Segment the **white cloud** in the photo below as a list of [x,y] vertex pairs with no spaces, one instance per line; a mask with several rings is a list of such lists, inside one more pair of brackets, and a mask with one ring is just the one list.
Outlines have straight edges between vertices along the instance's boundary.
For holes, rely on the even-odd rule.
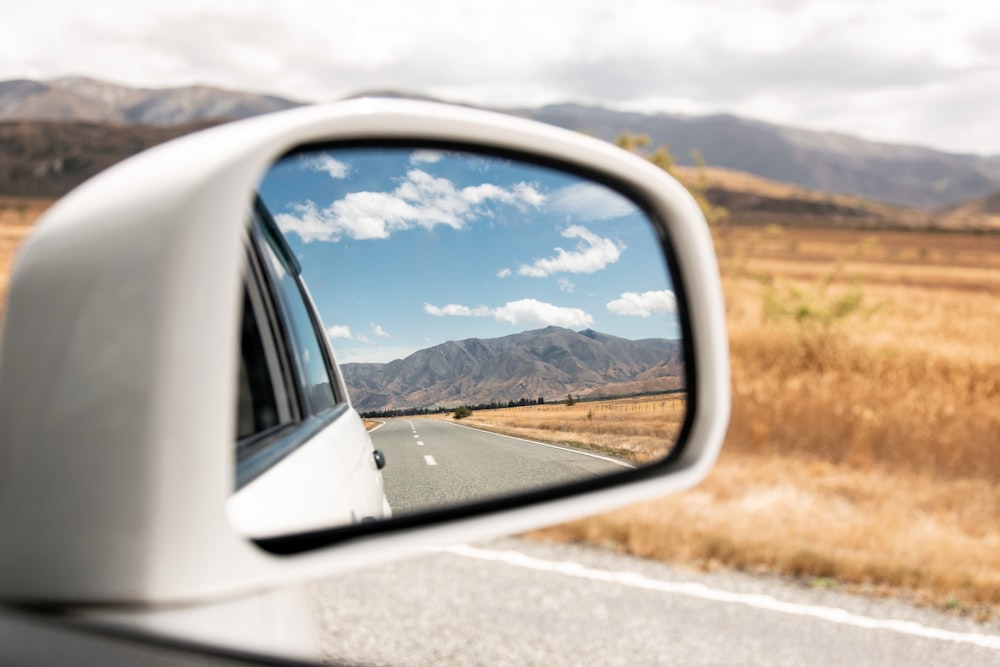
[[327,328],[327,334],[330,339],[353,339],[353,335],[349,326],[345,325],[332,325]]
[[590,182],[584,182],[563,187],[549,195],[549,207],[583,221],[599,221],[620,218],[640,211],[628,198],[605,186]]
[[495,275],[500,278],[504,278],[509,277],[512,273],[511,269],[509,268],[505,268],[501,270]]
[[534,207],[540,207],[547,201],[547,196],[538,191],[531,185],[522,182],[514,186],[514,191],[521,200]]
[[560,290],[567,293],[572,293],[575,288],[575,284],[566,278],[560,278],[556,280]]
[[619,315],[639,316],[647,319],[653,314],[667,314],[676,312],[676,298],[673,292],[669,290],[660,290],[658,291],[648,291],[640,294],[635,292],[625,292],[619,298],[607,303],[608,310]]
[[578,308],[561,307],[531,299],[523,299],[518,301],[510,302],[495,311],[495,317],[498,321],[507,322],[514,325],[529,325],[573,327],[588,326],[592,325],[594,321],[591,315]]
[[324,172],[334,179],[344,179],[350,174],[350,167],[348,164],[338,160],[326,153],[319,153],[321,154],[304,156],[302,160],[305,167],[313,171]]
[[521,265],[518,271],[519,275],[534,277],[545,277],[557,272],[578,273],[593,273],[617,262],[626,246],[620,241],[602,238],[591,232],[585,227],[575,225],[569,227],[561,233],[564,238],[579,238],[576,251],[567,251],[559,247],[555,248],[556,256],[537,260],[531,265]]
[[443,152],[431,150],[416,150],[411,155],[410,160],[410,164],[413,165],[425,163],[426,164],[432,164],[440,161],[444,156]]
[[458,188],[450,180],[433,176],[419,169],[411,169],[402,183],[393,192],[353,192],[321,209],[312,200],[291,205],[289,211],[275,215],[276,222],[284,233],[296,233],[304,242],[321,241],[335,242],[345,237],[358,240],[387,238],[394,232],[420,227],[430,229],[440,224],[460,229],[480,216],[489,214],[486,204],[497,203],[521,207],[538,205],[546,199],[533,186],[521,183],[507,189],[491,184]]
[[496,320],[514,325],[578,327],[592,325],[594,321],[592,316],[582,309],[569,307],[563,307],[533,299],[521,299],[521,300],[509,302],[503,306],[493,309],[482,306],[474,308],[456,304],[449,304],[441,308],[425,302],[424,309],[428,314],[438,316],[457,316],[492,317]]
[[383,346],[373,347],[368,346],[364,347],[346,347],[334,350],[339,364],[350,363],[386,363],[396,359],[402,359],[422,348],[415,346]]
[[[330,340],[337,340],[339,339],[356,341],[368,345],[374,344],[371,337],[367,335],[353,332],[348,325],[333,325],[327,327],[327,334]],[[391,337],[381,326],[374,323],[369,323],[375,336],[379,338],[389,338]]]
[[428,303],[424,303],[424,311],[429,314],[436,316],[465,316],[482,317],[491,315],[493,311],[485,306],[480,306],[473,308],[457,304],[449,304],[441,308]]

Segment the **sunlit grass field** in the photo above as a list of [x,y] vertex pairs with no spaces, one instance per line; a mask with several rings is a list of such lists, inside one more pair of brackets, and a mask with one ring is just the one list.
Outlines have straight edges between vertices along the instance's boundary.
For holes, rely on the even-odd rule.
[[50,200],[14,197],[0,197],[0,313],[2,313],[9,279],[10,266],[17,248],[30,231],[34,222],[51,204]]
[[[816,585],[899,595],[984,618],[1000,612],[1000,259],[1000,237],[909,233],[877,234],[850,231],[734,229],[719,242],[732,354],[733,416],[720,461],[704,484],[685,493],[535,533],[537,537],[583,541],[700,568],[731,567],[796,575]],[[834,306],[845,301],[853,305],[838,311]]]
[[640,463],[652,461],[664,457],[676,441],[685,415],[685,396],[682,392],[632,398],[595,401],[577,401],[572,406],[562,402],[503,409],[474,411],[472,416],[463,420],[464,424],[548,442],[559,442],[609,454],[631,462]]

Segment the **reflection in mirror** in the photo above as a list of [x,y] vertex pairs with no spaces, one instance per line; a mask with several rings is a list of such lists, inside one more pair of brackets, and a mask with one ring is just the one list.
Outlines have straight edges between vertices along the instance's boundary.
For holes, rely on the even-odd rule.
[[677,303],[659,239],[645,215],[632,201],[603,184],[547,167],[478,154],[413,148],[357,147],[308,150],[283,158],[268,171],[258,194],[296,260],[335,354],[353,407],[364,417],[373,446],[384,454],[384,492],[394,516],[488,499],[614,473],[664,458],[674,445],[685,416],[685,368]]

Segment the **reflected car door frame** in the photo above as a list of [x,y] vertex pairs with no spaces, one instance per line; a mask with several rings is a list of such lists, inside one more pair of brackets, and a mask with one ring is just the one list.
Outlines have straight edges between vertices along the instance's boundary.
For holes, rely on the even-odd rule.
[[[244,365],[263,367],[270,371],[270,384],[279,417],[286,414],[288,419],[238,441],[236,448],[236,490],[227,507],[236,530],[254,538],[386,518],[390,514],[373,448],[361,420],[352,408],[329,346],[320,333],[324,329],[300,275],[299,265],[281,237],[267,209],[258,200],[254,207],[247,246],[246,303],[251,306],[265,358],[262,363],[247,363],[244,349]],[[261,401],[240,397],[240,406],[257,406]],[[313,383],[318,371],[323,382]],[[255,337],[244,335],[244,344]],[[241,380],[240,387],[254,386]],[[250,326],[244,316],[244,329]]]

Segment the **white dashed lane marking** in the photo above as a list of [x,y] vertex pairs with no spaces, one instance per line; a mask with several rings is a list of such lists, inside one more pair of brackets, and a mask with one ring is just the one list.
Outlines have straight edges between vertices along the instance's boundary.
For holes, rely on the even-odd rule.
[[425,455],[424,458],[425,461],[428,466],[436,466],[437,464],[433,456],[429,455]]

